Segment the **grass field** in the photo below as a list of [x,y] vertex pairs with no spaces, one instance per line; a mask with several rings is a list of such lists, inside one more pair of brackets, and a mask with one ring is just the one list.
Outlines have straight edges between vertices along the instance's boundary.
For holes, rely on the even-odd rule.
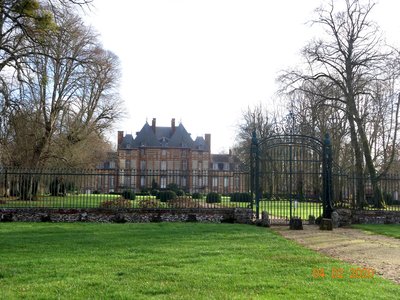
[[352,227],[364,230],[370,232],[400,239],[400,224],[356,224],[358,225],[353,225]]
[[[133,224],[57,223],[0,223],[0,299],[143,299],[153,298],[164,299],[372,299],[394,299],[400,292],[400,286],[376,276],[372,278],[350,278],[352,265],[337,261],[301,247],[264,228],[236,224],[167,223]],[[342,270],[343,278],[331,277],[332,270]]]
[[[260,211],[267,211],[272,218],[285,218],[290,219],[290,201],[284,200],[278,201],[260,201]],[[296,204],[292,200],[292,216],[300,217],[301,219],[306,220],[308,219],[310,215],[314,216],[315,218],[319,217],[322,213],[322,207],[321,203],[309,202],[299,202]]]

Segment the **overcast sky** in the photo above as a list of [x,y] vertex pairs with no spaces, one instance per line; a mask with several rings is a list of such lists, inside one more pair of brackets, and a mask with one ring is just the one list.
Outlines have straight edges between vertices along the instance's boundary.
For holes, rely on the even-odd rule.
[[[121,94],[126,106],[127,118],[117,126],[111,140],[116,143],[117,129],[134,134],[141,129],[145,122],[157,118],[157,126],[169,126],[172,118],[182,123],[194,139],[207,133],[211,133],[212,153],[226,152],[235,142],[236,128],[241,119],[242,112],[260,102],[272,108],[280,104],[274,95],[277,89],[275,80],[279,71],[295,65],[300,61],[299,51],[316,33],[306,22],[312,19],[314,9],[320,6],[322,0],[195,0],[140,0],[94,0],[94,6],[85,18],[99,33],[105,48],[112,51],[120,58],[122,70]],[[389,43],[400,45],[400,0],[379,0],[373,16],[385,32]]]

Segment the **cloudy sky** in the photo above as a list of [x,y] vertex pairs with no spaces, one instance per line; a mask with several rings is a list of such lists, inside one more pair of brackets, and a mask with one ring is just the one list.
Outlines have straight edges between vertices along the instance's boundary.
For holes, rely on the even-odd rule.
[[[315,34],[315,30],[306,22],[312,19],[314,9],[320,5],[322,0],[282,0],[276,1],[254,0],[94,0],[94,6],[85,18],[99,33],[104,46],[119,56],[122,68],[121,95],[125,102],[127,115],[126,119],[118,124],[115,129],[134,134],[141,129],[145,122],[156,118],[158,126],[169,126],[172,118],[184,125],[194,138],[211,132],[212,140],[212,152],[217,153],[227,151],[235,142],[236,129],[242,114],[247,108],[262,103],[271,109],[280,104],[275,95],[277,87],[275,80],[279,71],[297,64],[300,60],[299,51]],[[392,44],[400,45],[400,0],[380,0],[372,16],[386,33],[388,41]],[[110,138],[115,143],[116,133]]]

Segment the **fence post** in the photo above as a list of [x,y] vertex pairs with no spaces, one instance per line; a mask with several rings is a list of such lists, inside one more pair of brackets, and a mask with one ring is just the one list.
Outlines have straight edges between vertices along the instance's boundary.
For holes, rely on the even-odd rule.
[[326,133],[323,143],[323,201],[323,218],[328,218],[330,220],[333,209],[332,202],[333,204],[333,197],[332,174],[332,151],[331,146],[330,137],[328,133]]
[[[254,197],[255,195],[256,214],[256,218],[259,219],[259,203],[260,199],[259,188],[259,156],[258,141],[255,130],[254,132],[253,130],[252,137],[251,145],[250,158],[250,169],[251,179],[250,177],[251,183],[251,193]],[[253,210],[254,201],[252,201],[251,204],[251,209]]]

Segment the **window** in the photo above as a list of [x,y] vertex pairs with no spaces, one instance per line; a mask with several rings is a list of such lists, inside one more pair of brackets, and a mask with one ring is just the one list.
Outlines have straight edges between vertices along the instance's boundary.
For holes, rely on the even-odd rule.
[[224,177],[224,188],[230,187],[229,186],[229,177]]
[[167,170],[167,162],[165,161],[161,161],[161,170],[163,171]]
[[186,187],[187,185],[187,178],[186,177],[182,177],[181,179],[181,183],[182,187]]
[[112,188],[113,189],[115,184],[115,180],[114,176],[111,176],[110,179],[110,188]]
[[126,187],[130,187],[131,185],[131,177],[129,176],[124,176],[124,186]]
[[146,177],[145,176],[141,176],[141,187],[145,187],[146,183]]
[[163,176],[164,177],[161,177],[160,187],[161,189],[165,189],[167,185],[167,178]]
[[218,177],[213,177],[212,180],[212,186],[214,187],[218,187]]
[[238,175],[236,178],[235,176],[235,189],[237,189],[237,191],[240,187],[240,179]]
[[131,161],[127,159],[125,162],[125,169],[131,169]]
[[187,170],[187,165],[188,165],[186,160],[183,160],[182,163],[182,170]]
[[141,162],[140,160],[140,170],[143,170],[141,171],[146,170],[146,161],[142,160]]
[[165,150],[163,149],[161,153],[162,157],[166,157],[167,155],[167,150]]

